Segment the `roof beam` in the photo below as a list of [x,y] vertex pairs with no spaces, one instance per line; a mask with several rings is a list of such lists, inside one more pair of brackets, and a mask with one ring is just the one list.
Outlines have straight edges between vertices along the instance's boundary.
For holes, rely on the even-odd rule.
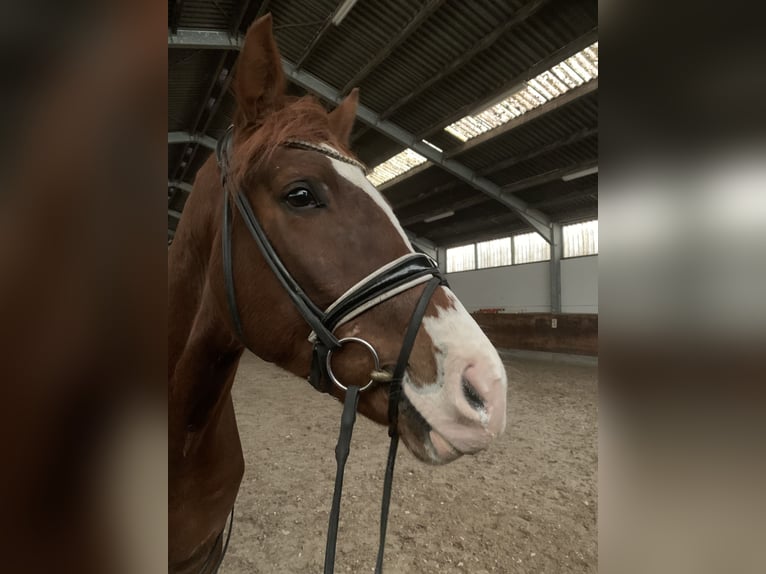
[[[449,247],[469,243],[473,243],[534,231],[521,221],[513,218],[512,213],[488,220],[484,219],[473,219],[449,225],[438,227],[427,233],[441,247]],[[556,220],[563,225],[598,217],[598,208],[593,206],[574,210],[568,210],[565,217]]]
[[196,143],[215,151],[217,140],[209,136],[202,134],[193,134],[183,131],[176,131],[172,132],[168,132],[168,145],[179,144]]
[[[370,108],[360,104],[357,109],[357,118],[361,120],[381,133],[420,154],[449,173],[516,212],[549,242],[551,238],[551,223],[546,215],[532,208],[525,202],[511,194],[505,194],[500,187],[454,159],[445,158],[443,153],[424,143],[420,138],[389,121],[385,120]],[[178,35],[169,34],[169,47],[187,47],[184,42],[199,47],[206,45],[211,49],[227,49],[232,46],[239,48],[242,42],[240,37],[235,38],[226,32],[212,32],[183,29],[178,31]],[[285,75],[297,85],[337,105],[342,101],[343,96],[338,90],[306,71],[297,69],[294,64],[283,58],[282,62]]]
[[[566,137],[537,148],[530,150],[523,154],[517,155],[479,170],[479,174],[484,176],[493,174],[523,162],[554,151],[560,147],[573,144],[598,133],[598,128],[585,128]],[[396,211],[432,197],[441,193],[452,190],[460,186],[461,182],[454,180],[433,188],[416,196],[411,197],[394,205],[394,210]],[[410,172],[422,167],[430,167],[430,162],[417,167],[378,187],[382,190],[402,182]],[[424,213],[423,218],[439,213],[443,210]],[[408,224],[412,224],[414,216],[406,220]],[[471,203],[465,206],[470,207]]]
[[498,172],[518,164],[541,156],[557,150],[559,148],[573,144],[588,138],[598,133],[598,128],[594,127],[581,129],[566,137],[528,151],[522,154],[516,155],[481,169],[479,173],[485,175]]
[[180,191],[184,191],[187,193],[191,193],[193,188],[191,184],[186,182],[175,180],[168,180],[168,188],[173,190],[170,194],[168,200],[168,204],[173,205]]
[[513,213],[505,213],[491,217],[452,221],[445,219],[443,225],[434,225],[432,229],[426,232],[436,242],[441,246],[453,246],[464,242],[468,239],[472,239],[476,236],[483,236],[491,234],[496,236],[503,233],[508,235],[526,231],[530,228]]
[[175,188],[180,189],[188,193],[191,193],[193,189],[193,185],[189,183],[181,181],[172,181],[168,180],[168,188]]
[[547,183],[561,179],[566,175],[598,166],[598,159],[567,166],[534,176],[503,186],[502,187],[503,193],[511,194]]
[[426,212],[422,212],[408,218],[400,219],[401,225],[406,226],[413,225],[417,223],[423,222],[427,219],[438,216],[440,214],[444,213],[447,208],[452,211],[457,212],[474,206],[483,203],[489,199],[485,196],[480,194],[474,194],[460,201],[450,203],[448,207],[446,204]]
[[223,31],[196,29],[179,28],[176,32],[168,31],[168,48],[220,50],[240,50],[244,38],[238,35],[233,35]]
[[[208,103],[213,95],[213,92],[216,86],[225,64],[227,54],[225,51],[221,57],[203,98],[191,126],[191,133],[199,133],[204,134],[204,130],[200,130],[199,128],[202,117],[208,107]],[[196,154],[199,145],[194,142],[187,142],[182,153],[179,158],[172,173],[174,178],[179,179],[183,179]]]
[[[514,193],[556,181],[568,174],[598,166],[597,159],[579,164],[571,165],[501,186],[505,193]],[[446,207],[441,206],[400,220],[403,226],[413,225],[444,212]],[[450,209],[456,212],[486,202],[488,198],[482,195],[475,195],[449,205]],[[543,204],[531,203],[532,207],[539,208]],[[452,187],[457,187],[457,183]],[[496,171],[493,167],[492,172]]]
[[[230,23],[230,32],[233,34],[237,34],[239,32],[239,28],[244,21],[246,17],[251,10],[252,0],[241,0],[241,5],[239,11],[235,13]],[[266,1],[260,3],[262,8],[263,4],[269,3]]]
[[340,91],[345,94],[352,88],[358,86],[370,73],[374,69],[390,55],[392,51],[402,44],[421,24],[443,4],[445,0],[429,0],[427,5],[422,8],[397,35],[397,36],[386,45],[360,70],[347,83]]
[[[446,157],[451,158],[466,152],[480,145],[520,127],[525,124],[546,114],[554,111],[598,90],[598,78],[586,83],[506,123],[467,141],[457,147],[445,152]],[[482,175],[487,175],[553,150],[562,145],[568,145],[597,133],[597,127],[578,131],[564,139],[534,150],[523,156],[517,156],[478,171]],[[403,173],[393,180],[385,183],[385,187],[391,187],[418,173],[413,169]],[[426,168],[430,164],[423,164]]]
[[[428,145],[414,135],[389,121],[382,119],[379,114],[367,107],[359,104],[356,117],[381,133],[418,153],[464,182],[515,211],[548,241],[551,236],[550,221],[543,213],[531,208],[522,200],[510,194],[505,194],[501,188],[489,180],[480,176],[468,167],[452,159],[445,158],[443,153]],[[287,77],[305,89],[313,93],[337,104],[341,101],[342,97],[339,91],[316,77],[302,70],[296,70],[292,63],[283,58],[283,69]]]
[[559,206],[565,205],[570,202],[585,199],[585,198],[594,199],[598,199],[598,186],[594,187],[590,187],[586,189],[573,192],[543,200],[534,202],[533,205],[538,208],[555,208]]
[[329,14],[321,26],[317,31],[299,59],[295,64],[296,68],[300,69],[311,56],[315,49],[324,38],[332,26],[333,19],[344,2],[341,0],[336,6],[334,10]]
[[[210,89],[200,109],[194,124],[194,132],[197,133],[205,134],[209,128],[220,106],[227,94],[234,76],[234,67],[237,57],[231,53],[225,53],[221,59],[210,87]],[[192,152],[181,172],[175,179],[184,180],[200,148],[200,145],[194,145]],[[208,107],[211,95],[218,86],[217,95],[213,96],[213,101],[212,105]],[[219,84],[219,79],[224,72],[227,74]],[[203,114],[206,117],[202,123]]]
[[[237,57],[226,50],[221,56],[213,76],[209,84],[205,95],[199,107],[192,126],[192,133],[205,134],[211,121],[215,116],[228,91],[233,75],[233,67]],[[183,180],[191,167],[200,149],[200,145],[195,142],[189,142],[180,157],[173,173],[174,179]],[[239,29],[244,19],[250,10],[251,6],[251,0],[242,0],[242,5],[239,11],[235,12],[230,22],[229,29],[234,38],[239,33]],[[268,2],[263,2],[260,7],[263,8]],[[191,152],[188,151],[191,144]]]
[[[561,49],[533,66],[520,75],[514,78],[499,91],[501,95],[495,94],[478,102],[471,102],[462,107],[445,119],[423,131],[418,135],[426,139],[432,134],[439,131],[455,121],[478,110],[482,110],[522,87],[525,82],[594,42],[597,37],[596,28],[584,36]],[[457,62],[466,63],[470,58],[466,59],[467,55],[475,51],[474,56],[485,48],[480,47],[483,43],[479,43],[468,53],[454,62],[440,73],[438,79],[430,78],[428,87],[448,74],[454,72],[459,66],[452,68]],[[414,97],[412,92],[383,112],[384,117],[388,117]],[[529,5],[521,9],[531,11],[528,15],[520,14],[525,20],[541,7],[540,3]],[[361,130],[353,136],[352,142],[356,140],[366,132]],[[486,45],[486,49],[499,38],[499,36]],[[581,46],[582,42],[586,38],[592,41]],[[509,26],[506,33],[515,26]],[[418,95],[423,91],[419,86]],[[485,38],[485,43],[491,35]],[[445,75],[444,70],[450,70]],[[518,24],[524,21],[514,22]],[[507,25],[514,21],[509,21]]]
[[173,32],[177,31],[180,19],[183,9],[184,0],[173,0],[173,7],[171,12],[171,16],[170,20],[169,27]]

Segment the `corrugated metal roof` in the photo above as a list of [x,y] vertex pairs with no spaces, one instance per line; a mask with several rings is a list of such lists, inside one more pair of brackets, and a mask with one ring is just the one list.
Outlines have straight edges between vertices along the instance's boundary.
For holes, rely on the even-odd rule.
[[177,131],[188,129],[189,125],[193,121],[212,75],[219,57],[216,53],[202,50],[173,50],[168,60],[168,130]]
[[358,2],[339,26],[331,27],[324,41],[317,46],[312,56],[306,63],[306,69],[337,88],[343,88],[354,76],[360,70],[379,53],[385,50],[392,40],[427,3],[408,0],[382,2]]
[[178,21],[178,26],[186,28],[207,29],[228,29],[232,21],[235,7],[240,3],[235,0],[184,0],[181,12]]
[[314,36],[320,29],[327,18],[331,16],[338,3],[337,0],[286,0],[272,2],[268,7],[274,19],[274,33],[283,56],[293,61],[299,60],[304,51],[309,45]]
[[[573,42],[594,28],[594,22],[581,14],[585,3],[574,1],[567,3],[550,3],[499,39],[487,49],[475,55],[470,61],[431,86],[401,107],[391,116],[392,120],[415,133],[428,136],[435,127],[440,127],[441,121],[453,112],[482,100],[489,94],[510,89],[519,83],[525,72],[563,47]],[[380,90],[385,90],[384,82],[398,82],[404,91],[417,90],[424,80],[407,84],[395,77],[385,77],[375,87]],[[444,34],[463,34],[462,21],[456,20]],[[430,70],[432,76],[445,66]],[[388,101],[384,110],[395,103]],[[451,58],[459,58],[461,54],[457,52]],[[545,25],[539,23],[544,17]]]
[[[362,102],[391,121],[444,150],[445,154],[503,186],[550,173],[558,174],[563,167],[592,164],[598,157],[598,92],[586,94],[547,112],[547,101],[580,82],[577,77],[597,74],[598,44],[581,58],[571,56],[596,40],[598,9],[596,0],[477,0],[471,3],[442,0],[393,0],[384,3],[359,0],[339,26],[330,26],[307,58],[307,50],[339,5],[339,0],[274,0],[267,5],[274,18],[274,31],[283,56],[293,62],[304,59],[302,67],[338,90],[350,88],[352,79],[359,78]],[[508,209],[434,166],[423,166],[424,159],[410,152],[369,128],[359,127],[352,134],[361,159],[374,169],[369,178],[382,187],[411,231],[445,244],[455,239],[526,228],[526,224]],[[224,53],[218,50],[188,50],[175,48],[169,51],[168,124],[171,131],[192,131]],[[597,174],[567,182],[552,178],[515,194],[555,219],[579,218],[597,209]],[[185,0],[179,15],[169,5],[169,26],[207,30],[230,31],[244,13],[243,31],[261,7],[261,2],[241,0]],[[228,93],[207,125],[206,134],[218,138],[231,120],[235,104]],[[169,177],[176,173],[187,145],[169,146]],[[188,182],[210,152],[200,147],[185,175]],[[447,210],[457,205],[454,216],[426,224],[421,221],[438,209]],[[185,192],[173,194],[173,209],[183,208]],[[519,121],[521,111],[535,108],[534,119]],[[506,102],[483,114],[481,110],[505,98]],[[526,90],[515,99],[508,98],[521,87]],[[566,65],[552,66],[568,58]]]

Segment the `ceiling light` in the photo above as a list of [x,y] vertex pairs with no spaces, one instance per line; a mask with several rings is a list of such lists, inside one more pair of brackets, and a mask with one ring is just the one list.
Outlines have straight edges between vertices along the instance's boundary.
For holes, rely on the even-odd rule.
[[425,223],[429,223],[445,218],[450,217],[454,215],[454,211],[447,211],[427,218],[422,221]]
[[589,175],[593,174],[598,172],[598,166],[593,166],[593,167],[578,171],[574,172],[565,175],[560,178],[564,181],[569,181],[573,180]]
[[332,21],[332,25],[338,26],[356,3],[357,0],[345,0],[339,7],[333,16]]

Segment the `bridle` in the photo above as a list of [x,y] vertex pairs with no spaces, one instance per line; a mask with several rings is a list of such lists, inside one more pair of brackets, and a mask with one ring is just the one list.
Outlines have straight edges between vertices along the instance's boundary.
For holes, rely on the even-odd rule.
[[[390,381],[388,418],[390,443],[384,481],[380,521],[380,538],[375,573],[381,574],[394,467],[399,437],[397,426],[398,412],[404,376],[417,333],[431,298],[438,287],[447,284],[433,259],[422,253],[410,253],[388,263],[357,282],[324,311],[315,305],[289,272],[266,235],[243,191],[229,179],[233,129],[231,125],[217,144],[216,154],[224,191],[222,236],[224,277],[227,301],[237,336],[247,346],[238,310],[233,274],[232,247],[232,200],[268,265],[311,329],[308,341],[313,344],[312,364],[308,380],[318,391],[330,393],[332,383],[346,392],[336,453],[337,469],[325,553],[324,574],[334,573],[335,553],[345,464],[349,453],[359,394],[376,383],[373,379],[363,386],[345,385],[337,378],[332,369],[332,354],[348,343],[362,345],[372,356],[376,371],[380,370],[379,357],[374,347],[364,339],[357,337],[337,338],[334,332],[338,327],[386,300],[425,282],[425,287],[412,313]],[[364,169],[362,164],[326,145],[288,139],[282,146],[314,151]]]

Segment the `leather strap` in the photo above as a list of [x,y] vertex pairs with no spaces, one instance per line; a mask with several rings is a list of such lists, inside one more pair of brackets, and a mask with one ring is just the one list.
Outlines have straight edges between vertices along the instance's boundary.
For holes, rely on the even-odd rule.
[[[382,574],[382,568],[395,462],[398,448],[399,436],[397,430],[398,406],[401,394],[401,387],[414,343],[428,305],[436,289],[442,284],[443,280],[437,276],[429,281],[419,299],[411,316],[394,370],[393,379],[389,389],[389,434],[391,438],[384,480],[380,522],[380,535],[375,574]],[[324,574],[333,574],[344,472],[345,464],[349,454],[351,437],[355,420],[358,400],[359,387],[351,385],[346,393],[339,437],[336,449],[337,466],[332,508],[329,521],[324,568]]]
[[244,334],[237,305],[235,287],[233,279],[233,268],[232,247],[231,232],[232,234],[231,219],[231,207],[228,200],[228,196],[225,192],[224,197],[222,238],[223,262],[227,300],[230,312],[238,338],[244,342]]
[[336,348],[340,346],[337,339],[331,331],[325,327],[321,320],[323,313],[310,299],[286,268],[272,246],[260,224],[257,220],[248,201],[240,190],[235,197],[235,201],[241,215],[247,227],[269,266],[303,317],[315,333],[320,341],[328,348]]
[[443,279],[437,276],[431,279],[426,286],[414,310],[404,337],[391,382],[389,392],[389,409],[388,413],[389,427],[389,435],[393,436],[397,432],[398,409],[403,380],[413,346],[424,315],[431,298],[438,287],[443,284]]
[[388,455],[382,497],[380,521],[379,544],[376,565],[375,574],[382,574],[386,536],[394,469],[399,440],[398,427],[398,409],[401,396],[403,379],[412,349],[424,315],[428,305],[436,289],[442,284],[443,280],[439,277],[434,277],[429,282],[423,292],[413,313],[405,335],[389,389],[389,434],[391,438]]
[[382,574],[383,563],[391,495],[392,491],[393,476],[399,441],[399,436],[397,431],[391,437],[389,448],[385,473],[381,507],[379,538],[379,546],[376,561],[375,574]]
[[353,385],[348,387],[345,398],[338,441],[336,446],[335,453],[337,466],[332,505],[329,521],[325,555],[324,574],[333,574],[334,569],[337,535],[345,466],[350,450],[350,444],[354,425],[356,418],[356,411],[359,398],[359,387]]
[[229,188],[228,174],[234,126],[230,126],[216,146],[216,154],[221,174],[221,181],[224,191],[224,228],[223,232],[224,270],[229,305],[240,340],[245,341],[237,306],[233,279],[231,214],[228,196],[232,196],[238,210],[267,263],[304,318],[314,330],[321,341],[329,348],[337,348],[339,344],[333,334],[322,325],[321,320],[323,313],[310,299],[291,275],[273,248],[265,233],[253,212],[249,202],[240,189],[231,195]]
[[[227,179],[233,130],[231,126],[218,144],[216,149],[224,195],[222,240],[223,246],[223,262],[228,304],[238,336],[244,344],[244,334],[238,310],[233,278],[231,198],[269,267],[312,330],[314,346],[309,380],[316,389],[326,392],[326,361],[328,350],[340,348],[340,344],[333,331],[341,323],[381,302],[426,280],[426,286],[414,309],[404,337],[389,389],[389,435],[391,439],[384,480],[380,525],[380,540],[375,573],[381,574],[394,469],[399,439],[397,424],[403,380],[415,340],[428,304],[437,288],[446,283],[434,261],[425,254],[414,253],[394,261],[369,275],[343,295],[324,312],[315,305],[289,272],[276,252],[256,217],[248,200],[241,190],[231,193]],[[346,394],[338,442],[336,448],[337,471],[328,531],[324,570],[325,574],[333,574],[345,463],[348,457],[360,390],[358,386],[349,386]],[[328,153],[322,146],[297,142],[286,142],[290,146]]]
[[[199,574],[217,574],[221,564],[226,554],[228,548],[233,527],[234,513],[234,507],[232,507],[228,525],[228,531],[218,559],[213,563],[211,560],[223,537],[224,532],[226,529],[226,525],[224,525],[224,529],[218,534],[205,561],[200,569]],[[207,571],[208,565],[212,565],[211,569]]]

